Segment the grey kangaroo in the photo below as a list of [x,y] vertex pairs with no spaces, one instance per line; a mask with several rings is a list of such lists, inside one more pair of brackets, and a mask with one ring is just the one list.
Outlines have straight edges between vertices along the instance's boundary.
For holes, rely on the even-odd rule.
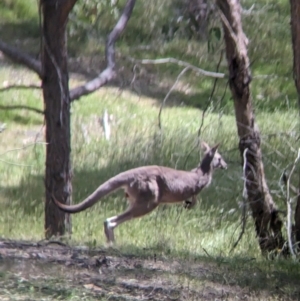
[[[212,177],[213,170],[219,168],[226,169],[227,165],[223,158],[217,151],[219,144],[211,148],[204,142],[201,143],[205,153],[202,162],[194,169],[190,171],[177,170],[162,166],[144,166],[128,170],[117,175],[111,178],[98,187],[93,193],[80,203],[75,205],[65,205],[54,199],[55,204],[62,210],[69,213],[76,213],[84,210],[92,206],[103,197],[120,188],[125,189],[125,195],[129,202],[129,206],[127,210],[119,215],[108,218],[104,223],[104,230],[108,243],[114,243],[114,228],[126,221],[146,215],[155,209],[159,204],[185,202],[185,208],[192,208],[196,203],[196,196],[202,189],[210,184]],[[187,200],[191,198],[191,202]]]

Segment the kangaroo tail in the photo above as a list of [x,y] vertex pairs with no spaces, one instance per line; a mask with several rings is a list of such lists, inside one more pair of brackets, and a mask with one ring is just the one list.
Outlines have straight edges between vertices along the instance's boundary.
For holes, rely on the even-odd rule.
[[103,197],[111,193],[121,187],[127,184],[128,180],[128,177],[123,173],[121,173],[105,182],[101,185],[90,195],[84,200],[80,203],[75,205],[66,205],[61,203],[54,198],[55,197],[52,198],[55,204],[63,211],[69,213],[76,213],[84,210],[92,206],[96,203]]

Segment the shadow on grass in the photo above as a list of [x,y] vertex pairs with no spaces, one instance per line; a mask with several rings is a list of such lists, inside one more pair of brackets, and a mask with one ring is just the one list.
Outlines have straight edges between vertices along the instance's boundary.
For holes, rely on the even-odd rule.
[[[238,287],[242,289],[245,295],[250,294],[262,293],[270,296],[273,295],[290,298],[290,300],[298,300],[300,296],[300,286],[298,280],[300,276],[299,263],[295,262],[290,259],[279,259],[271,260],[262,258],[259,253],[256,258],[249,258],[248,254],[243,255],[221,256],[200,255],[188,252],[175,253],[171,250],[167,250],[161,245],[155,245],[151,248],[145,249],[138,248],[134,245],[127,245],[121,248],[121,253],[117,249],[113,255],[118,256],[123,256],[130,259],[140,259],[158,261],[162,261],[168,269],[169,273],[173,275],[177,273],[187,278],[191,281],[208,281],[209,285],[213,284],[232,287],[236,289]],[[172,270],[172,263],[179,263]],[[93,251],[92,254],[97,254],[97,251]]]
[[[181,277],[186,277],[190,281],[214,283],[217,285],[233,287],[237,286],[245,290],[247,294],[267,292],[268,295],[278,295],[287,297],[293,300],[297,300],[300,296],[300,287],[299,283],[300,271],[297,262],[278,260],[263,260],[259,253],[256,258],[250,258],[247,254],[238,256],[234,255],[210,256],[209,254],[203,255],[195,254],[189,251],[173,251],[171,247],[166,243],[158,243],[146,248],[137,247],[133,244],[128,244],[124,245],[119,249],[112,249],[108,251],[107,255],[121,257],[130,260],[140,259],[143,267],[143,260],[152,260],[156,262],[161,260],[168,269],[169,275],[177,275]],[[43,214],[43,178],[42,174],[26,176],[22,179],[18,187],[0,187],[1,194],[11,201],[4,209],[9,215],[11,207],[17,208],[27,215]],[[112,163],[108,166],[100,171],[96,170],[76,170],[73,182],[74,191],[76,202],[80,201],[96,188],[102,182],[116,174],[120,171],[120,162]],[[112,210],[120,210],[125,208],[125,201],[117,204],[114,202],[107,203],[108,208]],[[156,273],[147,270],[144,266],[141,273],[155,278]],[[174,270],[170,270],[168,266],[172,264],[172,260],[180,263]],[[91,249],[88,253],[92,256],[97,256],[98,249]],[[133,167],[131,162],[123,162],[127,169]],[[133,270],[128,274],[133,273],[137,275],[136,271]],[[107,202],[104,198],[103,202]]]
[[[191,296],[198,296],[197,300],[227,300],[232,297],[249,300],[299,300],[300,292],[298,263],[287,260],[265,260],[261,258],[256,259],[245,256],[229,256],[215,257],[184,252],[180,254],[165,254],[160,245],[145,249],[138,248],[132,244],[119,248],[100,249],[96,248],[84,249],[65,247],[24,245],[17,243],[15,247],[13,242],[9,240],[9,248],[4,255],[4,262],[0,266],[0,282],[2,287],[10,286],[10,290],[26,293],[31,287],[35,287],[37,292],[47,295],[57,294],[62,286],[66,290],[60,292],[67,297],[72,290],[94,285],[102,289],[97,292],[104,295],[114,292],[134,294],[149,293],[162,293],[180,295],[188,290]],[[30,254],[45,254],[40,260],[30,256]],[[19,283],[17,278],[11,279],[15,277],[23,277],[22,285],[15,286],[14,283]],[[31,275],[35,275],[34,282],[30,279]],[[1,244],[1,249],[5,248],[5,244]]]
[[[66,290],[62,294],[67,296],[70,288],[75,289],[81,288],[83,284],[92,284],[103,289],[98,292],[104,295],[115,292],[132,294],[151,293],[169,293],[173,292],[180,295],[186,290],[199,300],[215,300],[223,295],[221,299],[234,297],[240,300],[299,300],[300,294],[299,278],[300,274],[298,263],[287,260],[276,260],[272,261],[250,258],[245,253],[245,256],[238,256],[216,257],[191,254],[187,252],[180,254],[165,254],[163,249],[155,247],[142,250],[133,245],[128,245],[121,248],[97,249],[86,250],[66,247],[60,247],[53,252],[53,248],[40,246],[37,250],[29,246],[21,247],[21,252],[15,252],[11,243],[6,255],[11,259],[5,261],[0,278],[0,284],[6,283],[3,271],[11,273],[15,276],[24,277],[23,294],[30,286],[46,288],[44,284],[37,281],[45,278],[34,278],[36,282],[31,282],[29,275],[37,276],[41,273],[47,275],[47,289],[43,291],[39,289],[37,291],[47,295],[55,294],[63,286]],[[33,260],[28,254],[42,252],[44,260]],[[18,256],[28,253],[27,257],[23,258],[21,262]],[[10,287],[18,290],[19,287]],[[72,283],[71,288],[68,284]]]

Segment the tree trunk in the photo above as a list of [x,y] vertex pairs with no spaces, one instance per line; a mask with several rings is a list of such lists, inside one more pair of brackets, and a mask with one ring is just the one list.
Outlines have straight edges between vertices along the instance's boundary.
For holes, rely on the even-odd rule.
[[[300,4],[299,0],[290,0],[291,8],[291,30],[292,36],[293,56],[294,58],[293,63],[294,79],[296,88],[297,90],[299,111],[300,109]],[[295,234],[296,242],[300,243],[300,172],[299,174],[299,183],[297,203],[295,213]]]
[[270,194],[265,178],[260,145],[260,133],[255,121],[250,90],[251,75],[249,67],[249,60],[247,52],[247,39],[242,29],[241,16],[241,8],[239,0],[217,0],[223,25],[224,34],[224,38],[226,46],[226,53],[229,69],[229,82],[234,102],[236,121],[239,139],[239,147],[242,160],[244,162],[244,153],[246,149],[246,164],[245,175],[247,199],[254,219],[256,232],[262,252],[274,250],[277,248],[282,248],[284,242],[281,233],[282,222],[279,218],[276,206]]
[[66,205],[71,203],[72,190],[71,179],[72,177],[70,159],[70,102],[68,82],[66,29],[68,14],[77,0],[51,1],[53,0],[41,0],[41,6],[43,18],[42,35],[42,71],[44,75],[42,79],[42,83],[45,111],[46,137],[47,144],[46,151],[45,194],[46,194],[45,207],[45,234],[46,238],[56,235],[64,235],[66,231],[71,233],[71,223],[70,216],[57,208],[52,201],[52,196]]

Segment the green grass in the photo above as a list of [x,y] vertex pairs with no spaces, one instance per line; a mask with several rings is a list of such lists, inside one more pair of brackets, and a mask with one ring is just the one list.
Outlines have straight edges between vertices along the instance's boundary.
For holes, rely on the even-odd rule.
[[[132,65],[125,57],[147,58],[176,57],[208,70],[215,70],[222,45],[213,53],[207,51],[207,43],[187,39],[181,35],[167,41],[158,33],[167,13],[149,1],[140,1],[127,30],[117,44],[118,64],[125,67],[119,78],[120,85],[124,85],[125,89],[119,89],[118,84],[107,87],[74,103],[72,107],[72,139],[73,199],[75,203],[80,202],[105,180],[122,171],[142,165],[157,164],[180,169],[190,169],[197,165],[201,156],[196,146],[198,128],[213,86],[213,79],[196,76],[189,72],[181,79],[177,88],[171,95],[162,113],[162,132],[158,128],[158,114],[161,101],[181,70],[177,65],[139,66],[136,82],[130,87]],[[200,137],[210,144],[221,142],[220,151],[230,167],[225,171],[216,171],[212,185],[200,193],[197,206],[188,212],[180,205],[162,206],[146,217],[125,223],[116,229],[117,253],[123,255],[133,254],[141,258],[151,257],[155,253],[159,258],[177,260],[184,263],[188,262],[186,269],[191,269],[193,263],[214,265],[214,269],[209,271],[205,280],[224,284],[261,292],[269,296],[265,300],[296,299],[300,291],[294,281],[299,278],[298,263],[278,258],[272,262],[262,258],[255,235],[253,222],[249,212],[245,232],[237,247],[232,252],[232,247],[241,230],[241,208],[243,185],[235,121],[230,91],[223,96],[226,81],[219,80],[216,91],[206,114]],[[278,183],[283,170],[290,167],[297,154],[299,126],[296,96],[292,75],[292,57],[289,27],[289,2],[274,0],[256,2],[253,14],[243,16],[244,28],[249,40],[249,52],[253,77],[252,88],[257,120],[262,136],[263,157],[268,184],[274,199],[280,209],[285,210],[284,198]],[[43,117],[27,110],[8,111],[0,110],[0,124],[6,123],[6,130],[0,134],[0,237],[31,240],[40,240],[44,238],[44,191],[45,145],[41,139],[43,132]],[[19,38],[26,39],[20,45],[30,52],[36,54],[39,48],[37,8],[35,1],[5,1],[0,3],[0,33],[2,38],[13,43]],[[69,243],[73,245],[84,244],[92,248],[104,246],[103,220],[125,210],[126,203],[121,192],[103,199],[91,209],[73,216],[73,235]],[[101,21],[101,30],[86,33],[81,27],[81,34],[87,34],[85,38],[70,34],[70,56],[83,58],[81,67],[87,69],[96,63],[89,58],[104,51],[104,35],[112,27],[111,12],[106,12]],[[0,59],[0,87],[9,84],[40,84],[38,78],[27,70]],[[24,105],[43,109],[42,91],[13,89],[0,93],[0,103],[4,105]],[[10,275],[15,300],[23,294],[30,298],[56,298],[57,292],[61,292],[60,280],[53,276],[53,291],[38,291],[36,282],[30,280],[19,285],[19,276]],[[114,116],[111,141],[105,141],[98,119],[105,109]],[[174,277],[176,283],[192,283],[199,288],[202,284],[185,269]],[[75,300],[83,298],[82,293],[67,285],[63,293],[66,299]],[[152,10],[158,21],[151,25],[144,17]],[[227,64],[224,56],[219,72],[227,72]],[[241,2],[246,10],[252,6],[253,1],[247,0]],[[297,187],[297,172],[291,182]],[[164,1],[162,7],[168,7],[171,1]],[[271,75],[265,80],[257,75]],[[79,82],[71,80],[71,87]],[[146,28],[152,28],[148,34]],[[146,49],[140,46],[151,46]]]
[[[88,195],[105,180],[120,172],[137,166],[155,164],[168,166],[180,169],[191,169],[199,163],[199,151],[196,147],[197,133],[201,121],[202,111],[188,107],[165,107],[162,113],[162,132],[157,127],[159,107],[155,99],[140,98],[129,92],[124,91],[120,94],[116,88],[104,88],[98,92],[85,98],[72,105],[72,158],[74,175],[73,182],[73,202],[79,202]],[[242,200],[241,195],[242,185],[240,161],[237,145],[235,118],[231,115],[220,115],[210,112],[206,114],[201,137],[211,144],[221,142],[220,150],[229,166],[228,171],[216,171],[212,185],[200,194],[198,204],[194,210],[186,211],[179,205],[162,207],[145,217],[124,224],[115,230],[119,247],[127,249],[132,246],[142,249],[158,249],[163,253],[184,256],[204,255],[206,251],[213,256],[228,256],[232,246],[240,230],[240,213],[239,204]],[[38,240],[43,238],[43,204],[44,143],[31,145],[38,133],[42,132],[43,121],[41,116],[24,110],[13,112],[1,112],[2,120],[7,123],[7,128],[1,135],[1,152],[0,168],[2,177],[1,186],[1,206],[0,219],[2,226],[2,236]],[[279,206],[284,205],[278,182],[282,171],[293,161],[295,154],[285,143],[294,144],[297,121],[297,111],[290,110],[286,112],[262,113],[257,116],[263,139],[263,151],[268,183]],[[106,198],[90,210],[73,216],[73,242],[100,245],[104,245],[103,222],[107,217],[115,215],[127,207],[121,192]],[[233,254],[258,257],[259,251],[251,218],[249,218],[245,235]],[[3,103],[11,104],[11,99],[18,99],[20,104],[40,106],[40,91],[13,91],[1,93]],[[114,117],[111,141],[105,142],[98,119],[106,108]],[[291,136],[272,136],[277,132],[290,134]],[[24,72],[19,72],[20,81],[23,77],[29,78]],[[4,152],[25,145],[24,149]],[[86,138],[84,132],[88,133]]]

